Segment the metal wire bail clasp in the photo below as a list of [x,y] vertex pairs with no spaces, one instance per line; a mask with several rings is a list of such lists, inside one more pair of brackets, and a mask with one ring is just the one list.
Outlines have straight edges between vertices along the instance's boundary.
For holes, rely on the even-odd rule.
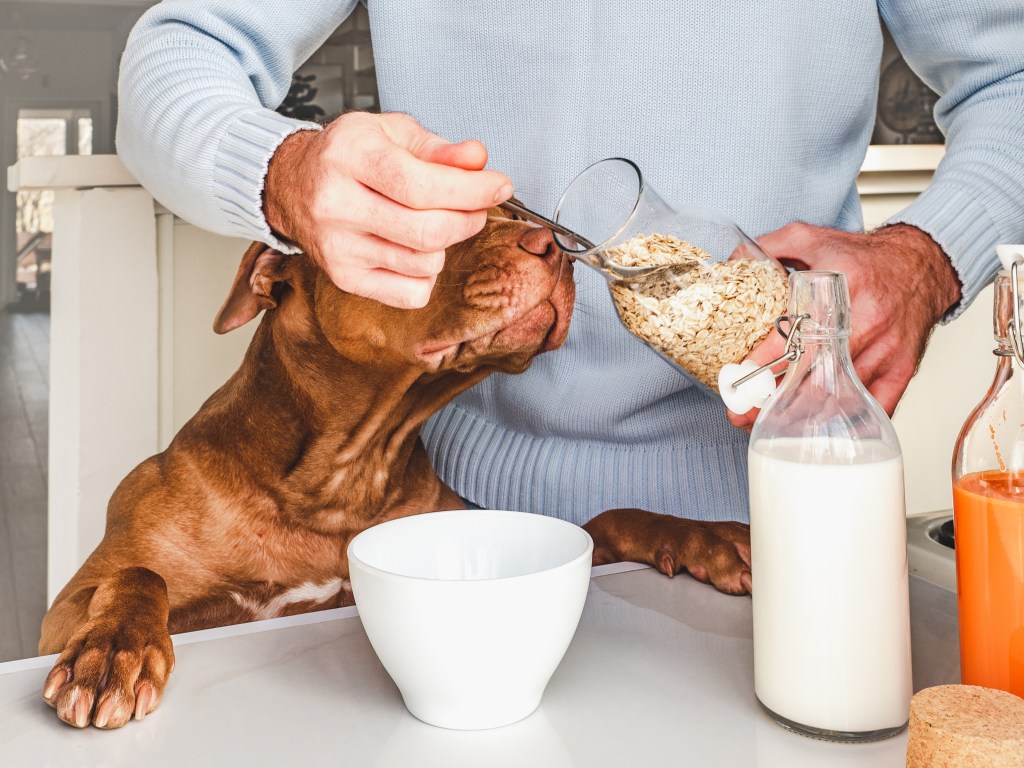
[[1011,346],[1016,362],[1024,368],[1024,334],[1022,334],[1022,320],[1020,314],[1020,300],[1018,282],[1018,266],[1021,261],[1015,260],[1010,267],[1011,287],[1013,304],[1009,334]]
[[[800,325],[811,316],[805,313],[794,318],[788,315],[777,318],[775,322],[776,331],[785,338],[786,342],[784,352],[780,357],[765,364],[732,383],[734,389],[763,372],[784,361],[794,363],[799,359],[803,352],[802,344],[800,343],[799,332]],[[783,330],[782,322],[788,322],[790,326],[788,332]],[[784,370],[778,373],[771,372],[777,378],[785,373]]]

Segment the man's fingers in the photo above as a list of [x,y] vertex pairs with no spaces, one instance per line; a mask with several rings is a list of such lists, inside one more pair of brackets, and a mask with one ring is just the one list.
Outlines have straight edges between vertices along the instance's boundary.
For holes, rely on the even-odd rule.
[[422,251],[442,250],[452,245],[463,241],[479,232],[485,226],[487,214],[485,210],[464,212],[439,209],[417,210],[405,207],[374,192],[367,192],[375,198],[362,210],[359,220],[351,221],[354,229],[363,231],[399,245]]
[[333,230],[374,235],[386,241],[418,251],[435,251],[463,241],[479,232],[486,223],[487,211],[455,211],[443,209],[418,210],[404,206],[350,179],[341,181],[318,193],[314,209],[319,228],[329,233]]
[[298,132],[284,141],[271,159],[264,194],[266,219],[275,232],[297,244],[322,266],[339,288],[399,307],[420,307],[426,303],[444,262],[443,250],[478,233],[486,223],[486,209],[512,196],[512,182],[503,174],[486,169],[487,150],[478,140],[453,144],[420,126],[412,117],[396,113],[375,115],[353,111],[336,119],[321,132]]
[[910,382],[916,367],[916,356],[908,356],[906,350],[892,350],[891,345],[883,342],[870,347],[854,359],[854,365],[858,377],[886,413],[891,417]]
[[739,414],[727,409],[726,414],[730,423],[735,427],[749,432],[752,428],[755,421],[760,411],[759,409],[754,409],[744,414]]
[[341,289],[400,309],[415,309],[424,307],[429,301],[437,277],[412,277],[382,269],[354,270],[350,269],[336,276],[332,274],[332,278]]
[[888,416],[892,417],[899,402],[905,392],[909,382],[905,377],[893,374],[887,374],[874,380],[869,390],[873,396]]
[[900,366],[889,366],[884,363],[876,365],[869,364],[866,366],[859,363],[856,365],[858,377],[888,416],[892,416],[910,381],[910,377],[903,372]]
[[[382,270],[411,278],[436,278],[443,269],[445,260],[445,250],[425,252],[410,250],[394,246],[378,239],[379,246],[374,247],[372,255],[367,257],[364,262],[365,267],[372,270]],[[377,238],[366,237],[369,242]]]
[[[773,329],[767,337],[755,347],[745,359],[753,361],[759,366],[764,365],[781,357],[785,350],[785,339]],[[756,407],[744,414],[739,414],[727,409],[727,417],[731,424],[739,429],[750,430],[760,411]],[[784,361],[772,367],[773,373],[782,372],[789,363]]]
[[822,237],[829,231],[803,222],[793,222],[771,232],[762,235],[756,240],[768,254],[780,260],[793,259],[802,259],[805,255],[813,252],[820,247]]
[[[401,246],[372,234],[342,231],[321,241],[322,265],[333,280],[349,272],[382,270],[411,278],[435,278],[444,267],[445,250],[422,251]],[[351,289],[339,284],[345,290]]]
[[[785,340],[773,327],[768,336],[759,343],[750,353],[746,359],[754,361],[759,365],[763,365],[777,359],[782,356],[785,350]],[[787,331],[789,330],[783,323],[783,329]],[[777,369],[781,370],[781,366]]]
[[502,201],[512,194],[511,182],[504,174],[489,170],[470,170],[429,162],[418,157],[407,149],[391,142],[384,134],[370,134],[363,138],[357,149],[358,154],[351,163],[354,178],[380,194],[407,207],[421,210],[439,207],[439,201],[443,201],[443,207],[451,210],[470,211],[483,210]]

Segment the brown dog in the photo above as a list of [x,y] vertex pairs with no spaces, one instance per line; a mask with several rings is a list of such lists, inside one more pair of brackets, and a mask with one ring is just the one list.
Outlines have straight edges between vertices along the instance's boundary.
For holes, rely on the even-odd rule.
[[[113,728],[150,713],[157,705],[175,660],[169,634],[351,604],[346,547],[354,534],[394,517],[465,506],[459,497],[436,477],[419,436],[419,426],[437,409],[493,371],[523,372],[536,354],[558,347],[566,337],[574,296],[571,264],[553,244],[549,232],[493,214],[483,232],[451,249],[427,307],[403,311],[338,290],[308,258],[284,256],[258,243],[248,250],[215,325],[217,332],[232,330],[268,309],[236,374],[207,401],[164,452],[143,462],[119,485],[110,502],[104,539],[55,601],[44,619],[40,653],[61,653],[44,684],[44,697],[67,724]],[[586,525],[595,542],[595,563],[629,560],[651,563],[670,575],[683,569],[729,593],[745,593],[749,587],[749,537],[746,527],[736,523],[706,524],[636,510],[612,510]]]

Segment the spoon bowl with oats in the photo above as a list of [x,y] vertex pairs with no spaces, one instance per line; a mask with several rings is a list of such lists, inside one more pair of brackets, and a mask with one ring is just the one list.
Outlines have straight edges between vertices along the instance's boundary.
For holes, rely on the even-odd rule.
[[633,259],[633,263],[622,263],[615,261],[611,255],[612,251],[602,251],[593,242],[576,232],[528,208],[513,198],[497,206],[512,214],[516,218],[532,222],[551,230],[562,250],[572,256],[574,260],[600,272],[608,280],[637,279],[675,265],[674,263],[654,264],[642,264]]

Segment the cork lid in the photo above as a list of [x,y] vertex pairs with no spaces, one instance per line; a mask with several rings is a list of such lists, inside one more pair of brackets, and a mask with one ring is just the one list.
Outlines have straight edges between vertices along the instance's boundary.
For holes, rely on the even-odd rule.
[[977,686],[959,685],[945,685],[924,689],[912,697],[908,735],[907,768],[982,768],[1024,768],[1024,699],[1007,692]]

